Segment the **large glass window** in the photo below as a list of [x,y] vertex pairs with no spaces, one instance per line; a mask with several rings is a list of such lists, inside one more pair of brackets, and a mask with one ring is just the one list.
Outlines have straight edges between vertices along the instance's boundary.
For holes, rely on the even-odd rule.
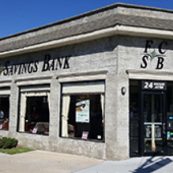
[[88,83],[64,84],[62,87],[62,102],[61,123],[61,136],[64,137],[68,137],[81,139],[86,140],[98,140],[103,141],[104,139],[104,82],[98,82],[94,83],[86,82]]
[[0,129],[3,130],[8,130],[9,128],[9,96],[0,96]]
[[166,91],[167,101],[166,99],[167,103],[166,118],[166,131],[167,147],[167,152],[169,155],[173,155],[173,83],[171,82],[167,82],[167,93]]
[[37,134],[48,135],[49,133],[49,92],[47,91],[31,91],[27,92],[21,92],[20,108],[19,119],[19,126],[18,131],[20,132],[24,132],[28,133]]
[[135,80],[130,80],[130,108],[129,112],[130,120],[130,156],[138,156],[139,154],[139,143],[140,137],[139,139],[140,133],[139,135],[140,131],[140,82]]

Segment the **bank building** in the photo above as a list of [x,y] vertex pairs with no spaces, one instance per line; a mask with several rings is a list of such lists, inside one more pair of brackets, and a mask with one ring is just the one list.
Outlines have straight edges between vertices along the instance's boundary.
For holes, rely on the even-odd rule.
[[161,9],[123,4],[115,4],[55,23],[6,37],[0,39],[0,132],[0,136],[6,136],[18,138],[20,144],[34,148],[58,152],[77,154],[102,159],[126,159],[132,157],[136,157],[156,155],[173,155],[173,11]]

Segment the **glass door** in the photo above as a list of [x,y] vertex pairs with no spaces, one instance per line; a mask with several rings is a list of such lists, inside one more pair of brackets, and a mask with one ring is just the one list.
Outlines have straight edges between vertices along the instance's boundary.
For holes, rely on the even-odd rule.
[[142,135],[141,133],[142,139],[142,150],[143,155],[159,154],[158,155],[164,154],[165,134],[165,105],[164,107],[165,102],[164,95],[165,97],[164,92],[143,92],[142,97],[142,120],[141,125],[142,123],[141,129]]

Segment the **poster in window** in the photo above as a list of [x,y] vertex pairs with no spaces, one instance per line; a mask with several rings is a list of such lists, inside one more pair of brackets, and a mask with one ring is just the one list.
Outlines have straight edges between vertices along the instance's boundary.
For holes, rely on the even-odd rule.
[[76,103],[76,122],[81,123],[89,123],[89,116],[90,104],[90,100],[88,99],[84,99],[86,100],[81,100],[77,102]]

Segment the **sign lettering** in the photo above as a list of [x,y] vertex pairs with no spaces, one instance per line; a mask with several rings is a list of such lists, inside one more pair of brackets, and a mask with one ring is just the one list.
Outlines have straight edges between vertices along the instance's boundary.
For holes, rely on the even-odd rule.
[[155,48],[153,44],[154,44],[154,41],[152,40],[147,40],[145,45],[144,54],[142,58],[142,62],[140,66],[140,67],[144,69],[148,67],[148,64],[152,62],[155,59],[156,64],[155,69],[159,70],[163,69],[164,65],[164,61],[165,61],[164,57],[165,57],[166,50],[165,48],[167,47],[168,43],[165,41],[160,42],[157,46],[157,48]]
[[162,82],[152,81],[142,81],[142,89],[147,90],[166,90],[166,82]]
[[10,62],[11,61],[7,61],[2,65],[1,66],[2,70],[1,75],[7,76],[16,75],[26,74],[35,73],[39,71],[44,72],[49,71],[53,71],[63,69],[69,69],[70,67],[70,56],[60,57],[54,58],[49,54],[46,54],[42,63],[39,61],[38,60],[15,64]]

